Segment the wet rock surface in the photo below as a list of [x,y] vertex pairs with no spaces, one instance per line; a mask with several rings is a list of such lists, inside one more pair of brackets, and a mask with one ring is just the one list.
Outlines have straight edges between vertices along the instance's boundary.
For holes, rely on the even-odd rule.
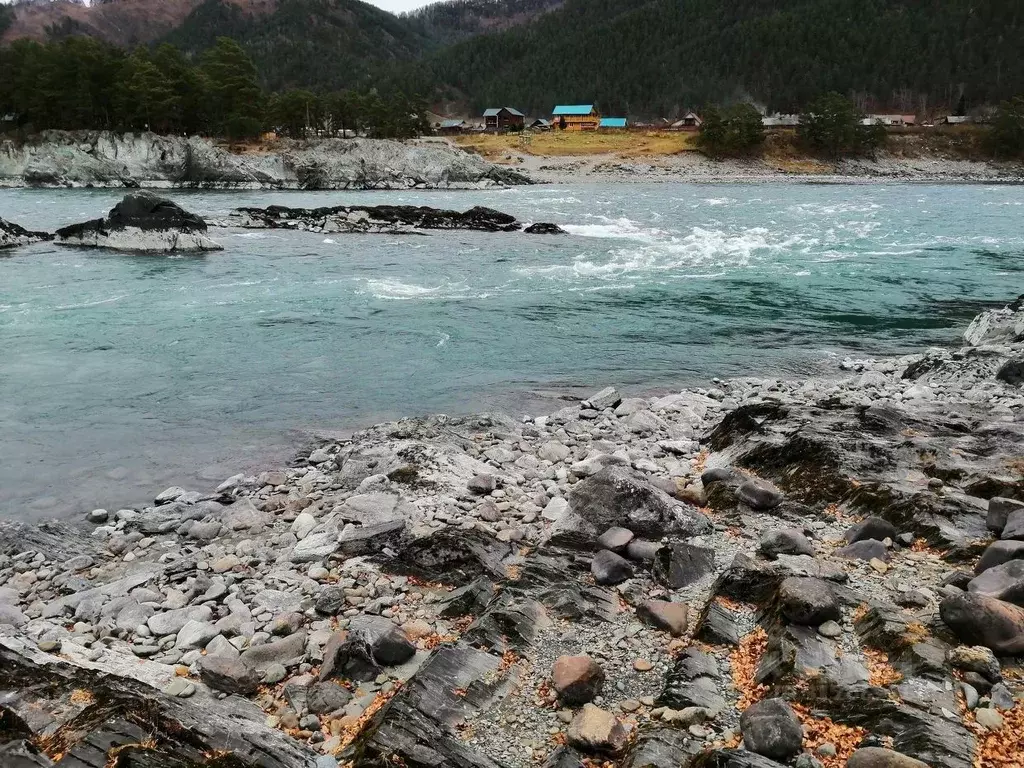
[[441,416],[385,423],[316,447],[286,467],[232,477],[209,489],[167,488],[141,509],[92,510],[77,523],[0,523],[0,760],[19,765],[173,765],[524,768],[531,766],[823,766],[969,768],[1020,744],[1023,636],[1019,539],[1002,538],[1024,493],[1019,451],[1024,438],[1024,393],[995,374],[1023,351],[1024,315],[1019,308],[993,312],[972,324],[971,346],[879,361],[844,361],[835,377],[809,380],[740,379],[654,398],[627,398],[610,388],[548,415],[517,420],[495,414],[453,419]]
[[45,232],[30,231],[19,225],[0,218],[0,250],[8,249],[53,239],[53,235]]
[[201,252],[223,250],[221,246],[208,237],[206,222],[200,217],[186,211],[171,201],[146,192],[129,194],[110,211],[105,218],[72,225],[57,230],[56,243],[61,245],[93,247],[127,251],[152,252]]
[[272,206],[265,208],[239,208],[219,225],[256,229],[291,229],[330,233],[383,233],[394,234],[456,229],[498,233],[523,231],[527,234],[553,234],[550,228],[559,229],[553,224],[536,224],[526,227],[512,216],[489,208],[477,206],[464,212],[420,206],[340,206],[309,209]]

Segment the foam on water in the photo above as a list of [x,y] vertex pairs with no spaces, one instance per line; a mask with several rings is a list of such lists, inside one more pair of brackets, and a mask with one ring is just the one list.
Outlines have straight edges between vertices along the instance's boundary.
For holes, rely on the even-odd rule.
[[[43,242],[5,258],[0,294],[0,344],[6,357],[0,397],[0,515],[62,514],[141,504],[170,484],[207,491],[228,475],[285,464],[295,447],[292,429],[347,429],[402,415],[509,408],[518,415],[524,392],[535,390],[704,386],[710,377],[814,370],[826,354],[868,356],[947,343],[981,306],[1012,299],[1024,237],[1017,214],[1024,199],[1023,187],[736,184],[582,184],[500,190],[343,193],[349,204],[403,203],[465,210],[475,205],[494,207],[525,221],[550,221],[568,230],[563,238],[441,230],[424,237],[327,235],[307,232],[215,230],[226,250],[208,258],[174,259],[67,249]],[[31,228],[48,229],[104,214],[124,195],[120,190],[5,190],[0,192],[3,216]],[[187,209],[221,218],[233,207],[279,204],[310,208],[338,203],[340,192],[207,191],[167,193]]]

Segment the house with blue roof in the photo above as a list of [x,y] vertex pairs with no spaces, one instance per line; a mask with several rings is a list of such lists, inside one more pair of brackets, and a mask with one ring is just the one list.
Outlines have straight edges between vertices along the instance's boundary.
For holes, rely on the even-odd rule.
[[511,107],[487,108],[483,114],[485,121],[485,130],[493,132],[515,131],[522,130],[525,124],[525,115],[517,109]]
[[559,130],[581,131],[598,129],[600,121],[600,115],[593,104],[586,105],[559,105],[554,108],[552,115],[552,125]]
[[627,129],[627,118],[623,117],[602,117],[599,122],[599,129]]

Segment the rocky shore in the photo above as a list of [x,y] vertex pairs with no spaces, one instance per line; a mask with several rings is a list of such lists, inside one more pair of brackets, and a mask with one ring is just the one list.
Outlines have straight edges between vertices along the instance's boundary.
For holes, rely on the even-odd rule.
[[610,388],[546,416],[410,419],[382,424],[317,448],[286,468],[228,478],[214,490],[166,489],[143,509],[94,510],[81,522],[0,526],[0,764],[7,766],[334,766],[728,768],[963,768],[1019,765],[1024,743],[1024,301],[974,319],[960,347],[883,360],[845,360],[837,377],[793,381],[746,378],[654,398],[628,398]]
[[24,141],[0,140],[0,187],[98,187],[308,189],[474,189],[530,183],[530,179],[517,170],[495,165],[444,142],[428,140],[400,141],[364,139],[281,140],[252,149],[233,151],[206,138],[100,132],[70,132],[49,131]]

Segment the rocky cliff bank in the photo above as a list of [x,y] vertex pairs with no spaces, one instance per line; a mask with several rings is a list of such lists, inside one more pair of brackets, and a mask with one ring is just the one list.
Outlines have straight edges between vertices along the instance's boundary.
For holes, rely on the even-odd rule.
[[48,132],[24,141],[0,140],[0,186],[87,187],[349,189],[474,188],[531,183],[523,173],[496,165],[441,141],[421,140],[404,142],[366,139],[327,139],[298,142],[282,140],[243,151],[232,151],[205,138],[98,132]]
[[1018,765],[1024,744],[1024,303],[975,319],[959,347],[885,360],[846,360],[839,376],[818,380],[739,379],[654,398],[629,398],[610,388],[546,416],[516,420],[501,416],[411,419],[380,425],[318,448],[286,468],[229,478],[212,492],[169,488],[144,509],[94,510],[78,525],[6,523],[0,531],[0,764],[7,766],[397,766],[443,768],[723,767],[738,768],[964,768]]

